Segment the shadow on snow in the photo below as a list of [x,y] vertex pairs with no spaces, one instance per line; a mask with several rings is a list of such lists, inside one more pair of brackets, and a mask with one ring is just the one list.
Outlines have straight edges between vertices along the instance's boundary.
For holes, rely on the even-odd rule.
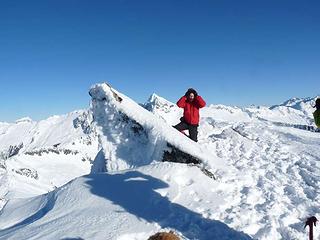
[[208,239],[212,240],[217,239],[235,239],[239,240],[244,239],[251,239],[249,236],[241,232],[238,232],[230,228],[225,224],[221,222],[204,218],[203,216],[180,205],[172,202],[166,197],[161,196],[155,189],[167,188],[168,184],[160,180],[149,175],[146,175],[138,171],[130,171],[130,172],[115,174],[93,174],[87,176],[87,183],[91,188],[91,192],[96,195],[102,197],[123,208],[127,212],[132,214],[141,219],[151,223],[157,223],[163,228],[169,228],[174,229],[180,232],[186,237],[192,239]]

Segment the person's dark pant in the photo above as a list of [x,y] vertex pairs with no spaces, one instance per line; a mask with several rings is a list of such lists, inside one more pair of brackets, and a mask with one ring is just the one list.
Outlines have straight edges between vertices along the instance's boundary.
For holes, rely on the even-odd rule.
[[196,142],[197,142],[198,129],[198,125],[192,125],[182,121],[178,124],[174,126],[173,127],[180,131],[187,130],[189,130],[189,138]]

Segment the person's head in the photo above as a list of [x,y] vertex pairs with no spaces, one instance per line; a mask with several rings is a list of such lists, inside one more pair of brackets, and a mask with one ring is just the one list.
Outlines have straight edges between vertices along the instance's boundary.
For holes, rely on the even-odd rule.
[[196,90],[192,89],[194,88],[189,88],[186,93],[185,95],[190,102],[191,102],[197,97],[197,93]]

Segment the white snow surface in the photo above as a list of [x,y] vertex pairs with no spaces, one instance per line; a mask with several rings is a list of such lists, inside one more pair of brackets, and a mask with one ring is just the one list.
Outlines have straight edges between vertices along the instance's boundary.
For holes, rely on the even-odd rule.
[[0,123],[0,210],[7,200],[17,198],[21,198],[34,196],[51,191],[76,177],[90,173],[91,167],[91,163],[94,159],[99,148],[98,143],[98,139],[95,135],[94,131],[90,132],[89,128],[86,128],[90,121],[90,115],[87,110],[81,110],[60,116],[54,116],[38,122],[33,121],[29,118],[24,118],[19,120],[14,123]]
[[[171,127],[179,122],[182,111],[169,101],[153,94],[145,105],[140,105],[105,84],[97,84],[90,89],[93,98],[90,110],[51,118],[37,123],[29,119],[12,124],[0,122],[0,151],[4,152],[0,165],[0,192],[4,206],[0,213],[0,239],[95,239],[142,240],[159,231],[173,230],[183,239],[307,239],[308,231],[304,226],[305,219],[313,215],[319,219],[320,193],[319,187],[320,173],[320,160],[319,155],[320,133],[293,128],[294,124],[313,125],[312,116],[314,98],[294,99],[273,107],[256,107],[242,108],[219,105],[210,105],[200,110],[199,142],[195,143]],[[210,179],[198,167],[181,164],[160,162],[166,141],[203,160],[205,167],[215,172],[217,180]],[[52,152],[41,156],[25,154],[42,148],[80,151],[78,154],[56,154]],[[24,167],[38,172],[38,180],[14,172]],[[6,158],[10,146],[19,146],[22,142],[23,146],[17,155]],[[315,226],[314,239],[320,240],[319,227]],[[94,160],[93,165],[88,161],[81,161],[80,157],[87,156]],[[113,91],[123,99],[121,103],[115,100]],[[29,133],[39,132],[40,139]],[[279,126],[279,122],[289,125]]]
[[225,224],[212,218],[210,212],[215,209],[219,209],[219,205],[224,203],[224,198],[214,191],[218,182],[211,181],[205,185],[201,184],[208,178],[197,168],[179,164],[167,163],[158,163],[130,170],[108,174],[93,174],[81,177],[50,193],[29,199],[19,199],[9,202],[1,216],[0,229],[4,229],[0,233],[0,239],[108,239],[146,239],[157,231],[173,230],[184,239],[250,239],[249,237],[230,228]]

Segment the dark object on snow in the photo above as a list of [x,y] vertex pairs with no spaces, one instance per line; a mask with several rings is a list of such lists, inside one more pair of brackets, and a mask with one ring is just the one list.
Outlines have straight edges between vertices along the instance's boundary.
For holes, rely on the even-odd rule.
[[117,101],[121,103],[122,102],[122,98],[118,95],[111,89],[112,92],[114,97]]
[[146,131],[144,130],[143,126],[133,119],[128,117],[125,113],[121,112],[119,112],[120,117],[121,115],[121,120],[128,124],[128,125],[131,126],[132,131],[133,129],[134,134],[140,135],[144,134],[147,139],[147,135],[148,135]]
[[316,226],[316,222],[318,221],[316,217],[315,216],[311,216],[313,217],[308,218],[305,224],[304,228],[306,228],[306,226],[309,226],[310,230],[309,231],[309,240],[313,240],[313,225]]
[[173,231],[168,232],[170,233],[163,232],[159,232],[149,237],[148,240],[180,240],[180,238],[176,235],[175,235]]
[[116,93],[108,83],[106,83],[110,88],[111,92],[113,93],[113,97],[119,102],[121,103],[123,99]]
[[318,108],[313,114],[315,123],[318,128],[320,128],[320,108]]
[[33,155],[41,156],[45,154],[53,153],[56,154],[63,154],[68,155],[70,154],[75,155],[79,154],[79,151],[75,150],[67,149],[59,149],[55,147],[51,148],[43,148],[36,150],[25,152],[26,156],[27,155],[35,156]]
[[169,143],[167,143],[168,150],[164,151],[164,153],[162,159],[163,162],[173,162],[187,164],[198,167],[205,175],[215,180],[216,180],[214,174],[202,166],[202,161],[199,159],[189,154],[182,151]]
[[315,108],[319,109],[320,107],[320,98],[317,98],[315,104],[314,108]]
[[[108,83],[105,83],[110,89],[112,93],[114,98],[115,98],[115,100],[121,103],[123,99],[114,91]],[[91,91],[89,91],[89,95],[93,98],[91,99],[95,99],[94,96],[93,97]],[[101,99],[97,99],[103,101],[104,101],[108,100],[104,97]]]
[[12,157],[18,154],[20,150],[24,147],[23,143],[18,144],[20,145],[14,146],[10,145],[8,152],[8,158]]
[[201,171],[207,176],[215,180],[216,180],[216,178],[213,173],[208,170],[205,168],[201,168]]
[[56,143],[58,144],[54,144],[53,147],[56,148],[62,143]]
[[18,174],[23,176],[32,178],[38,180],[39,177],[37,172],[36,170],[32,170],[27,168],[21,168],[17,170],[14,171]]
[[23,143],[18,144],[20,145],[10,145],[8,150],[1,151],[0,154],[0,159],[4,159],[5,160],[10,158],[19,154],[20,150],[24,147]]
[[316,109],[316,110],[313,114],[315,123],[318,128],[320,128],[320,99],[319,97],[316,101],[316,105],[314,106]]
[[162,161],[167,162],[173,162],[191,164],[200,164],[201,162],[201,160],[189,154],[182,151],[169,143],[167,143],[167,147],[172,151],[164,151],[163,157]]
[[[285,127],[290,127],[294,128],[308,131],[313,132],[320,132],[320,129],[313,126],[297,124],[292,124],[280,122],[270,122],[276,126]],[[258,119],[262,121],[266,122],[269,121],[263,118],[259,118],[258,116]],[[318,110],[314,112],[314,114],[318,111],[319,115],[320,114],[320,110]],[[316,122],[316,118],[315,116],[315,120]],[[317,121],[316,124],[317,126]],[[320,119],[320,116],[319,117]]]

